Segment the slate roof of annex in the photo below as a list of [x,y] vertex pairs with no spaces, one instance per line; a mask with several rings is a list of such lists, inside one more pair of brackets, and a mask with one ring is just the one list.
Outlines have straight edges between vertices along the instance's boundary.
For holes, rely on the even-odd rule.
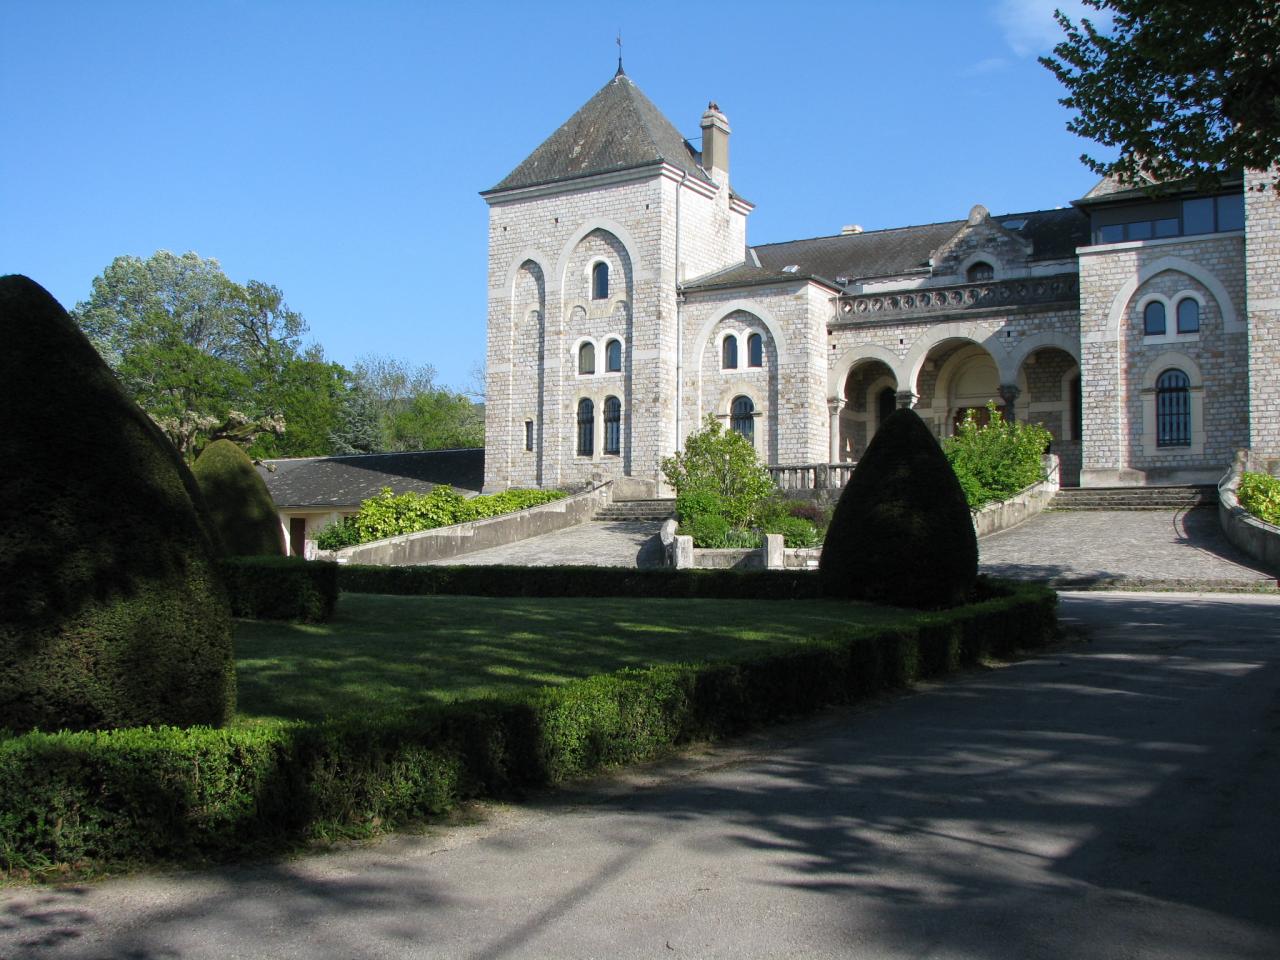
[[502,181],[482,195],[565,180],[653,165],[665,162],[708,184],[713,182],[698,163],[699,155],[671,123],[620,68],[616,75],[567,121],[539,146]]
[[[864,280],[913,276],[928,272],[930,256],[966,225],[965,219],[938,223],[751,246],[746,262],[689,282],[683,289],[693,291],[809,279],[825,281],[829,286],[842,287]],[[1032,260],[1073,259],[1075,248],[1088,242],[1088,217],[1072,208],[992,216],[994,223],[1005,224],[1024,220],[1026,224],[1014,232],[1032,241]],[[783,271],[793,265],[796,270]]]
[[277,508],[320,507],[346,508],[354,507],[389,486],[397,494],[408,492],[427,493],[436,485],[447,484],[464,493],[479,492],[483,485],[484,449],[457,449],[411,452],[271,460],[263,461],[275,469],[258,468]]

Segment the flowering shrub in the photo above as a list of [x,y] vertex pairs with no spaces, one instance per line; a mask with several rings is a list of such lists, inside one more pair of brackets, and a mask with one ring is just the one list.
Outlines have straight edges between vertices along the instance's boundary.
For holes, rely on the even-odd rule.
[[1280,479],[1266,474],[1251,472],[1244,472],[1238,490],[1238,499],[1243,508],[1258,519],[1275,526],[1280,526]]

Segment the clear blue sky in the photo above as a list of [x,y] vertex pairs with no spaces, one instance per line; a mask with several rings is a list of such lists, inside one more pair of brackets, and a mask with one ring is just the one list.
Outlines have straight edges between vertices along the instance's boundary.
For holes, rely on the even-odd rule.
[[747,227],[752,244],[831,234],[850,222],[872,229],[961,218],[979,201],[997,214],[1066,205],[1095,182],[1077,158],[1090,145],[1066,133],[1060,87],[1035,58],[1055,42],[1054,1],[627,3],[228,2],[4,0],[0,7],[0,87],[7,135],[0,156],[0,273],[25,272],[69,307],[88,296],[92,281],[116,255],[191,250],[219,260],[230,278],[277,284],[330,358],[348,365],[367,352],[435,366],[442,384],[463,388],[485,351],[487,207],[477,194],[500,180],[613,76],[621,27],[626,71],[682,132],[693,138],[708,100],[716,100],[730,119],[733,186],[758,206]]

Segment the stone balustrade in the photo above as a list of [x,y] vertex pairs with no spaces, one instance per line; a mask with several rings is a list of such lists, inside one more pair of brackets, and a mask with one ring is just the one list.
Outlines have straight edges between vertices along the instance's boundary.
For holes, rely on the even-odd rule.
[[768,469],[775,482],[784,492],[795,491],[810,491],[837,490],[843,488],[856,465],[852,460],[838,463],[822,463],[791,465],[770,465]]
[[1062,301],[1077,301],[1079,296],[1079,277],[1075,274],[1059,274],[1047,277],[1015,279],[910,290],[890,293],[867,293],[839,296],[833,324],[888,319],[901,319],[941,312],[953,313],[957,310],[1042,305]]

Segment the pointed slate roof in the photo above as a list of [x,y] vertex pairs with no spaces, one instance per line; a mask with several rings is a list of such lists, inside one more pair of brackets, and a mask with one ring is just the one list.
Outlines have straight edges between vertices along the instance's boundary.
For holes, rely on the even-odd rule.
[[614,77],[565,123],[536,149],[502,181],[482,195],[609,172],[631,169],[666,162],[706,183],[713,182],[698,164],[699,155],[670,122],[620,68]]

